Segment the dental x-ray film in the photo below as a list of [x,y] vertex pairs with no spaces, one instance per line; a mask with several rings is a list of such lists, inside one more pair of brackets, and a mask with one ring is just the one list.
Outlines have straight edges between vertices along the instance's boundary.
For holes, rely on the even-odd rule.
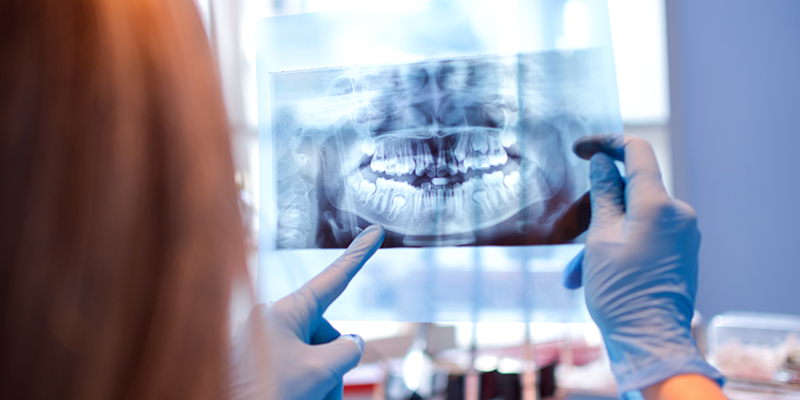
[[[381,224],[387,231],[384,247],[402,248],[404,260],[419,259],[422,266],[440,257],[429,248],[468,259],[470,268],[481,268],[484,253],[495,246],[519,246],[513,264],[526,265],[524,253],[540,260],[571,256],[587,221],[579,208],[588,204],[588,163],[572,154],[573,141],[586,134],[622,131],[605,1],[599,0],[544,0],[484,2],[436,1],[399,3],[392,8],[301,14],[263,19],[259,24],[257,60],[261,189],[259,248],[259,271],[269,271],[273,281],[292,281],[282,287],[270,282],[269,300],[297,286],[322,264],[306,270],[304,264],[324,263],[333,254],[321,249],[346,247],[368,224]],[[427,318],[415,311],[390,317],[403,320],[435,319],[436,302],[426,305]],[[364,278],[390,285],[386,274]],[[373,263],[397,265],[379,253]],[[469,254],[452,246],[475,248]]]
[[522,245],[566,243],[581,233],[568,211],[587,189],[583,164],[571,163],[571,144],[579,137],[599,129],[592,117],[603,95],[593,49],[569,53],[554,52],[448,58],[398,64],[342,67],[270,74],[273,154],[275,164],[277,216],[276,247],[283,249],[318,247],[346,247],[357,233],[370,224],[381,224],[387,231],[386,247],[456,245]]

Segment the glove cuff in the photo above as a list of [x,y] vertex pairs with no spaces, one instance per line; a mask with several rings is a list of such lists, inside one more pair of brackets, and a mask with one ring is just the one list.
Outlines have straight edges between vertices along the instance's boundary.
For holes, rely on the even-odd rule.
[[724,383],[724,378],[720,372],[705,361],[694,340],[688,331],[683,334],[669,335],[665,329],[661,335],[604,335],[605,342],[609,353],[612,371],[618,383],[618,390],[621,398],[625,398],[624,394],[651,386],[674,376],[685,374],[699,374],[705,376],[721,385]]
[[691,358],[682,358],[662,359],[639,370],[624,376],[617,376],[618,384],[618,391],[621,398],[625,398],[626,393],[643,389],[663,381],[674,376],[685,374],[697,374],[705,376],[716,382],[721,386],[724,384],[724,377],[718,370],[707,363],[704,359],[695,357]]

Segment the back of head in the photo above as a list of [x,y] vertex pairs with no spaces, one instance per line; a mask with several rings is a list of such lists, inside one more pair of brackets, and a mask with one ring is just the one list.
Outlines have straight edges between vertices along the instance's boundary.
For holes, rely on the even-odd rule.
[[228,331],[226,316],[232,275],[244,268],[241,222],[237,206],[226,118],[218,82],[203,28],[191,0],[11,0],[0,3],[0,142],[0,398],[56,399],[157,398],[224,398]]

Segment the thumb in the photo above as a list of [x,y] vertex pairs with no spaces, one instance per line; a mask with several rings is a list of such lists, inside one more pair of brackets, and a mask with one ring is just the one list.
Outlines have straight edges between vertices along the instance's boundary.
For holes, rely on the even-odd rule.
[[595,228],[601,228],[617,220],[625,214],[624,182],[616,166],[611,158],[604,153],[595,153],[591,158],[590,174],[591,186],[591,205],[592,211],[590,229]]
[[[328,366],[328,370],[334,375],[332,377],[337,384],[342,380],[343,375],[355,367],[360,360],[363,352],[364,342],[360,336],[356,335],[343,335],[328,343],[314,346],[317,359],[324,365]],[[335,388],[332,385],[330,389]]]
[[565,268],[562,275],[562,285],[568,289],[576,289],[582,286],[582,267],[585,251],[583,248],[568,264]]

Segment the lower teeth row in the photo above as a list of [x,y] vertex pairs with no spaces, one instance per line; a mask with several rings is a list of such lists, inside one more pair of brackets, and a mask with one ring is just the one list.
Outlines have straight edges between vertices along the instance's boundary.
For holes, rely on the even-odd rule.
[[516,171],[506,175],[501,171],[496,171],[449,186],[425,184],[421,187],[416,187],[403,182],[380,178],[373,183],[365,179],[357,172],[348,177],[347,190],[360,205],[367,206],[377,213],[384,214],[389,221],[395,221],[401,213],[408,212],[415,218],[430,218],[434,216],[453,218],[478,211],[489,217],[502,213],[507,207],[519,206],[518,200],[521,186],[520,174]]

